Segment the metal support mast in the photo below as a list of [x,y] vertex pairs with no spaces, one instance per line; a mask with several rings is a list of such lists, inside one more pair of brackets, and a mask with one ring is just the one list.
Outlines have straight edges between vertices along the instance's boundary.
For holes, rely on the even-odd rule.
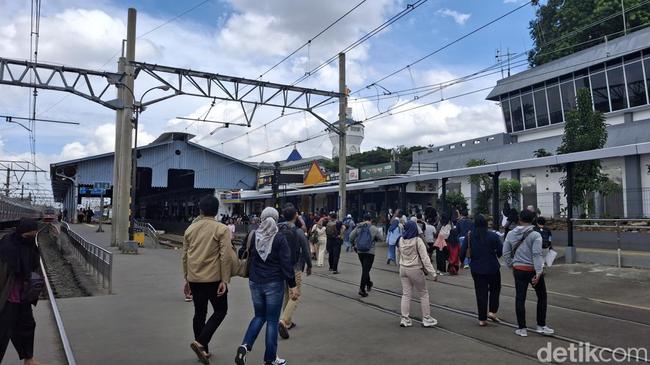
[[339,92],[341,95],[339,99],[339,183],[339,218],[342,222],[346,215],[346,192],[347,170],[346,171],[347,161],[346,132],[347,106],[346,74],[345,62],[345,53],[339,53]]

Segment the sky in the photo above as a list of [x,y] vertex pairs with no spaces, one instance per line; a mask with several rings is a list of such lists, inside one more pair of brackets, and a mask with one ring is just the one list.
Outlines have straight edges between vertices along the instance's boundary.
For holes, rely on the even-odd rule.
[[[362,150],[418,145],[440,145],[505,131],[497,103],[485,100],[489,90],[461,95],[493,86],[501,76],[500,70],[481,78],[445,87],[434,92],[400,95],[397,91],[424,85],[443,83],[494,65],[497,49],[503,54],[524,52],[532,47],[528,26],[537,9],[530,4],[520,10],[371,87],[374,82],[523,4],[524,0],[429,0],[347,54],[347,83],[350,90],[359,92],[352,95],[350,102],[355,120],[363,120],[380,113],[384,117],[366,122]],[[138,10],[136,60],[145,62],[254,79],[356,5],[361,0],[180,0],[42,0],[38,61],[96,70],[115,71],[122,38],[126,37],[127,8],[134,7]],[[182,121],[175,117],[204,117],[209,110],[208,119],[228,121],[241,119],[241,107],[237,103],[217,101],[210,109],[211,99],[184,96],[172,98],[150,106],[140,116],[139,144],[149,143],[163,132],[180,131],[195,134],[195,142],[237,158],[253,161],[273,161],[287,158],[292,147],[263,153],[324,132],[324,124],[303,112],[282,118],[246,136],[247,128],[233,126],[213,132],[216,124]],[[50,163],[113,151],[115,140],[114,124],[115,112],[75,95],[40,89],[37,100],[38,118],[79,122],[78,126],[38,123],[36,130],[37,165],[48,171]],[[368,0],[353,12],[264,77],[264,81],[291,83],[417,0]],[[30,1],[0,0],[0,58],[30,59]],[[30,159],[27,131],[19,126],[1,121],[0,126],[0,159]],[[30,89],[0,84],[0,115],[28,116]],[[334,62],[298,85],[331,91],[338,88],[338,66]],[[303,156],[321,155],[330,156],[332,146],[326,136],[296,145]],[[279,116],[281,110],[265,106],[257,111],[251,126],[259,126]],[[336,121],[338,109],[333,105],[319,110],[319,115],[330,121]],[[135,91],[137,97],[155,83],[142,77],[136,80]],[[164,95],[154,90],[146,99]],[[521,61],[512,73],[526,68]],[[243,137],[224,143],[239,135]]]

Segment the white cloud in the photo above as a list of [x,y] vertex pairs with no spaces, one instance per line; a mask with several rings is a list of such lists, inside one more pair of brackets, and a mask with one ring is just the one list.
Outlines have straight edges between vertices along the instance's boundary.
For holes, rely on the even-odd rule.
[[455,10],[447,9],[449,8],[445,8],[437,11],[438,14],[444,17],[451,17],[456,23],[460,25],[464,25],[469,19],[471,17],[471,13],[462,13]]
[[[191,22],[189,16],[173,22],[138,40],[136,58],[141,61],[254,78],[352,7],[351,2],[343,0],[316,2],[281,0],[266,2],[251,0],[229,0],[233,11],[226,16],[219,14],[219,28],[210,28]],[[73,66],[98,69],[117,51],[125,34],[126,10],[115,8],[108,0],[90,3],[79,0],[53,1],[41,19],[40,59]],[[234,126],[209,134],[219,125],[177,120],[177,116],[201,117],[208,111],[211,100],[188,97],[176,97],[150,106],[140,117],[139,145],[147,144],[164,131],[184,131],[196,134],[198,143],[238,158],[243,158],[323,132],[324,126],[312,116],[302,113],[279,120],[242,138],[222,145],[221,142],[251,130]],[[378,146],[440,144],[501,131],[502,123],[498,109],[478,96],[474,98],[448,101],[369,123],[362,149],[368,150]],[[49,106],[61,99],[61,93],[41,91],[39,95],[39,111],[45,111],[43,118],[79,121],[81,126],[73,128],[39,127],[37,137],[41,146],[47,142],[55,147],[48,153],[39,152],[37,157],[45,169],[52,162],[113,151],[115,112],[73,95],[69,96],[55,108],[47,110]],[[263,79],[272,81],[289,83],[368,32],[405,5],[400,0],[378,0],[366,3],[312,43],[308,51],[306,47]],[[0,7],[11,11],[0,13],[0,56],[27,59],[29,51],[29,9],[27,5],[0,0]],[[348,85],[360,86],[380,76],[373,68],[375,60],[370,57],[373,40],[347,54]],[[26,115],[28,90],[0,85],[0,109],[15,115]],[[430,84],[448,80],[469,73],[462,70],[437,66],[413,71],[416,85]],[[338,66],[334,62],[300,85],[330,90],[337,89]],[[230,121],[242,115],[239,104],[217,101],[207,119]],[[326,136],[297,146],[303,156],[320,154],[329,155],[331,146]],[[138,34],[151,29],[166,20],[138,12]],[[25,132],[16,128],[2,131],[5,149],[19,150],[11,141],[25,138]],[[358,119],[377,113],[377,102],[351,104]],[[278,116],[281,111],[271,108],[259,108],[252,126],[258,126]],[[451,17],[459,24],[465,24],[470,15],[443,8],[439,15]],[[479,85],[478,81],[444,89],[443,94],[447,97]],[[269,161],[286,158],[291,147],[254,158]],[[136,82],[137,94],[155,84],[141,74]],[[318,111],[329,120],[336,120],[337,110],[337,105]],[[439,93],[412,103],[409,107],[436,100]],[[102,69],[115,70],[117,60],[112,60]],[[384,110],[396,100],[381,102],[380,109]],[[398,64],[413,57],[400,55]],[[404,76],[402,88],[412,86]],[[0,157],[19,154],[2,153],[0,148]],[[482,88],[491,81],[482,81]],[[156,97],[154,91],[146,97]]]

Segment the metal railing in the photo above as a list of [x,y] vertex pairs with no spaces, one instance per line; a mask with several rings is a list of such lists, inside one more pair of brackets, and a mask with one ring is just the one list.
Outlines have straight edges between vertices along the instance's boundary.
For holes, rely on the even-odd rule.
[[74,248],[74,254],[78,261],[84,265],[89,273],[95,277],[96,281],[102,285],[102,288],[108,288],[108,293],[112,294],[112,277],[113,253],[88,241],[70,229],[69,225],[65,222],[61,222],[61,231],[67,234],[70,239],[71,246]]
[[[576,228],[590,228],[611,229],[615,229],[617,237],[617,266],[620,268],[622,264],[622,260],[621,253],[622,255],[621,233],[624,231],[635,231],[650,230],[650,219],[579,219],[575,218],[571,220],[575,223],[573,227]],[[647,223],[645,225],[629,225],[633,222]],[[604,223],[606,224],[599,224]]]
[[[70,344],[56,300],[48,278],[46,269],[41,257],[40,262],[40,267],[45,283],[47,294],[49,299],[57,329],[63,348],[65,357],[68,365],[76,365],[76,361]],[[38,247],[40,245],[39,240],[39,236],[43,230],[42,228],[38,233],[36,241]]]
[[154,243],[156,248],[160,248],[160,238],[158,232],[149,222],[144,222],[135,220],[135,224],[136,228],[142,229],[145,234],[145,235],[150,237]]

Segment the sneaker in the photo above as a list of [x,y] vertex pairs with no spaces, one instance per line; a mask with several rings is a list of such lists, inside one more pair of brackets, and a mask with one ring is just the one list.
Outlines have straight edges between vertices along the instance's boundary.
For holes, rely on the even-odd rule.
[[339,271],[335,270],[331,272],[333,273],[331,274],[337,275],[335,274],[339,274]]
[[537,326],[536,331],[538,333],[544,335],[553,335],[555,331],[551,328],[547,326]]
[[462,267],[465,269],[469,269],[471,267],[467,264],[466,264]]
[[238,349],[236,354],[235,363],[238,365],[245,365],[246,361],[246,356],[248,352],[248,348],[244,345],[240,345]]
[[515,334],[522,337],[527,337],[527,329],[525,328],[521,328],[516,330],[515,329]]
[[186,301],[184,302],[191,302],[193,301],[193,297],[191,296],[186,296],[184,300]]
[[434,318],[430,316],[424,316],[422,320],[422,326],[425,327],[433,327],[437,325],[438,321]]
[[359,294],[362,297],[368,297],[368,293],[364,291],[359,291],[358,295]]
[[265,361],[265,365],[267,364],[270,365],[286,365],[287,363],[285,359],[282,359],[278,357],[276,357],[276,360],[270,363],[266,363]]
[[371,280],[367,286],[367,292],[370,292],[372,289],[373,285],[374,285],[372,281]]
[[411,327],[412,325],[412,320],[408,317],[401,317],[400,323],[400,327]]
[[290,336],[288,330],[287,326],[281,321],[279,321],[278,326],[278,330],[279,336],[283,339],[289,339]]

